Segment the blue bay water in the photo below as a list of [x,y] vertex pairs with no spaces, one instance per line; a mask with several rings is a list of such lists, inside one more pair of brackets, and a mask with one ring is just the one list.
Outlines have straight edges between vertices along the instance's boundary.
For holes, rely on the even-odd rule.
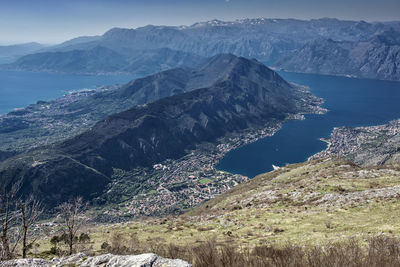
[[[280,74],[286,79],[293,82],[309,86],[312,92],[325,100],[324,107],[330,111],[324,115],[306,115],[306,120],[287,122],[274,136],[265,138],[232,151],[227,154],[217,167],[219,169],[254,177],[255,175],[272,170],[272,164],[280,166],[289,163],[302,162],[312,155],[324,149],[327,145],[320,141],[320,137],[328,137],[334,127],[345,126],[364,126],[381,124],[400,117],[400,82],[359,79],[321,75],[301,74],[281,72]],[[0,114],[4,114],[16,108],[24,107],[37,101],[54,99],[63,95],[68,91],[86,88],[95,88],[102,85],[108,85],[127,82],[136,77],[129,75],[77,75],[44,73],[0,71]]]
[[17,71],[0,71],[0,114],[4,114],[11,111],[15,108],[21,108],[37,102],[39,100],[49,100],[57,98],[65,94],[67,91],[88,88],[92,89],[104,85],[109,85],[128,82],[134,78],[132,75],[80,75],[66,74],[44,73],[40,73]]
[[272,137],[267,137],[229,152],[220,162],[217,169],[253,177],[258,174],[273,170],[272,165],[282,166],[288,163],[296,163],[305,161],[308,157],[326,148],[326,144],[318,139],[329,136],[334,127],[347,126],[367,126],[383,124],[391,120],[400,118],[400,82],[360,79],[332,76],[280,72],[281,76],[287,80],[295,83],[309,86],[312,93],[326,101],[323,106],[330,111],[323,115],[306,115],[306,119],[301,121],[292,121],[284,124],[282,128]]

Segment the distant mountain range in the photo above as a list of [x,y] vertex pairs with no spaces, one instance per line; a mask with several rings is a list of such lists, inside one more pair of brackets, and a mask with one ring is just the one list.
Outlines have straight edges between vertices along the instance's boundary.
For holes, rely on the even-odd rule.
[[13,63],[3,66],[5,69],[47,72],[75,73],[84,74],[119,73],[133,73],[137,75],[146,75],[176,67],[195,66],[205,58],[190,53],[163,48],[150,50],[130,51],[129,56],[123,55],[103,46],[97,46],[86,50],[75,50],[59,52],[44,52],[23,56]]
[[398,67],[400,63],[400,32],[392,30],[377,35],[366,41],[335,41],[331,39],[318,39],[307,44],[287,57],[280,60],[273,65],[276,67],[290,71],[339,75],[346,75],[364,78],[371,78],[389,80],[400,80],[400,71]]
[[[202,57],[209,57],[221,53],[232,53],[239,56],[256,59],[270,65],[280,62],[278,66],[285,66],[283,61],[288,61],[290,56],[304,53],[305,46],[319,46],[313,42],[330,39],[342,43],[358,43],[362,46],[369,44],[371,39],[388,31],[392,31],[398,34],[400,27],[400,22],[380,23],[369,23],[362,21],[345,21],[327,18],[307,21],[291,19],[262,19],[246,19],[229,22],[215,20],[194,24],[190,26],[147,26],[135,29],[113,28],[101,36],[85,37],[80,37],[46,49],[43,53],[23,57],[13,64],[1,67],[8,69],[86,73],[127,72],[144,75],[179,66],[195,66]],[[372,64],[384,69],[389,65],[397,64],[396,59],[385,58],[385,54],[378,53],[374,56],[366,57]],[[364,77],[390,79],[398,74],[371,76],[367,70]],[[297,68],[291,67],[292,71],[304,71],[304,65]],[[392,49],[393,44],[390,44],[376,49]],[[325,54],[327,61],[332,57],[329,49]],[[311,70],[319,71],[316,67],[309,66]],[[353,66],[344,66],[352,71]]]
[[[46,204],[53,207],[57,204],[75,195],[81,195],[90,200],[104,193],[107,185],[111,182],[111,178],[116,170],[130,171],[136,168],[149,167],[166,159],[176,159],[182,157],[191,149],[204,142],[214,142],[223,136],[268,123],[281,122],[292,115],[305,112],[313,112],[316,104],[315,99],[311,94],[286,82],[276,73],[257,61],[226,54],[216,56],[203,63],[198,70],[188,70],[178,69],[164,72],[135,81],[117,90],[109,92],[109,101],[113,101],[118,95],[128,98],[136,94],[148,100],[158,98],[152,94],[164,94],[165,98],[141,106],[137,106],[117,114],[105,118],[83,133],[58,143],[29,150],[5,161],[0,164],[0,183],[8,185],[22,178],[22,193],[33,193]],[[103,94],[101,100],[107,102]]]
[[46,47],[47,46],[38,43],[32,42],[30,43],[18,44],[16,45],[0,46],[0,64],[10,63],[14,61],[19,57],[32,53],[34,53],[40,50],[41,49]]
[[51,49],[64,51],[78,49],[90,49],[97,46],[103,46],[122,54],[126,52],[130,53],[129,49],[140,50],[166,48],[193,53],[201,56],[208,57],[221,53],[231,53],[249,58],[256,58],[260,61],[271,63],[285,54],[301,47],[308,42],[320,38],[330,38],[341,41],[352,41],[367,40],[372,36],[390,29],[395,26],[381,23],[371,23],[352,21],[342,21],[335,19],[321,19],[308,21],[289,19],[246,19],[230,22],[216,20],[185,26],[174,27],[170,26],[149,26],[133,29],[113,28],[100,37],[88,42],[81,42],[76,44],[56,46]]

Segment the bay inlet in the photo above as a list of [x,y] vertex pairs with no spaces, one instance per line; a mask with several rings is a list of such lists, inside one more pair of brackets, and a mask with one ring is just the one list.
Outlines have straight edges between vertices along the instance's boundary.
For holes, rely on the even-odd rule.
[[250,177],[273,170],[274,166],[279,166],[306,161],[312,155],[326,148],[327,144],[319,139],[329,137],[334,127],[349,126],[353,127],[377,125],[386,123],[394,119],[400,118],[400,82],[396,82],[377,80],[321,75],[280,72],[281,76],[291,82],[309,87],[312,93],[325,100],[323,107],[329,110],[325,115],[305,115],[305,120],[289,121],[274,135],[243,146],[229,152],[225,156],[216,167],[221,170]]

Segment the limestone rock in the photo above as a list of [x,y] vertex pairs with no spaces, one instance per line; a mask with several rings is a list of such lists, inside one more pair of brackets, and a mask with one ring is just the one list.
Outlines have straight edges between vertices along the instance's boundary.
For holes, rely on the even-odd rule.
[[193,267],[189,263],[179,259],[166,259],[151,253],[136,255],[120,255],[106,254],[97,256],[89,257],[82,253],[80,253],[67,257],[59,258],[55,258],[51,261],[40,259],[19,259],[7,261],[0,263],[0,267],[55,267],[70,266],[93,267],[101,266],[102,267]]

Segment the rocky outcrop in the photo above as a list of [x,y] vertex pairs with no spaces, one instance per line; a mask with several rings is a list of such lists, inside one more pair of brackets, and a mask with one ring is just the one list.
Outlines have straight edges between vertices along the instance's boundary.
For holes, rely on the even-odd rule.
[[166,259],[154,254],[126,255],[123,256],[119,255],[108,254],[90,257],[88,257],[84,254],[80,253],[72,256],[61,258],[56,258],[50,261],[39,259],[22,259],[12,260],[0,263],[0,267],[56,267],[69,266],[92,267],[133,267],[193,267],[189,263],[179,259]]

